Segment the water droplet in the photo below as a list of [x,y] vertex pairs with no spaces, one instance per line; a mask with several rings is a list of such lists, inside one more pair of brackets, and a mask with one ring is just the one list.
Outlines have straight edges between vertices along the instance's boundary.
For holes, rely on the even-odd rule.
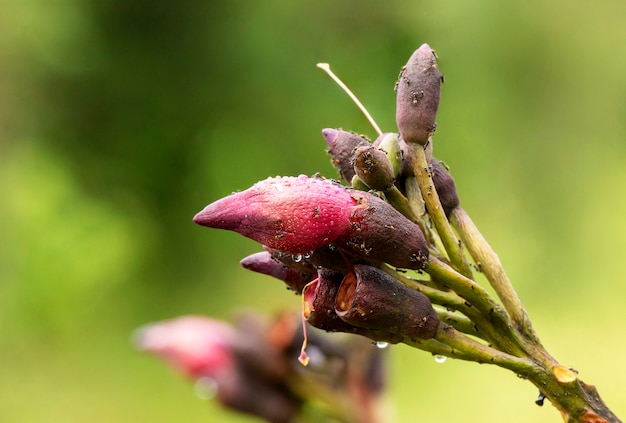
[[313,253],[314,252],[308,252],[304,254],[303,257],[306,260],[310,259]]
[[447,359],[447,357],[443,355],[437,354],[434,357],[435,362],[440,364],[444,363]]
[[387,348],[389,346],[389,342],[377,341],[375,345],[376,345],[377,348],[382,349]]
[[292,258],[295,263],[298,263],[302,261],[303,259],[303,258],[302,254],[295,254],[297,255],[293,255]]
[[218,386],[217,382],[213,379],[208,377],[202,377],[197,379],[194,386],[194,390],[197,397],[198,397],[202,400],[210,400],[216,396],[218,390]]

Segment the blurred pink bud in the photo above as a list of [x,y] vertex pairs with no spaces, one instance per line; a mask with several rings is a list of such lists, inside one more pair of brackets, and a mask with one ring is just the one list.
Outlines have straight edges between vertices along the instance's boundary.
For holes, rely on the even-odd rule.
[[234,329],[225,323],[208,318],[197,316],[185,316],[176,319],[154,323],[138,329],[135,335],[135,343],[140,350],[148,352],[166,361],[176,369],[191,378],[195,379],[201,376],[213,376],[218,372],[229,371],[233,366],[232,346],[236,335]]
[[214,228],[232,230],[274,249],[293,254],[302,254],[310,252],[335,240],[349,229],[350,207],[356,203],[348,191],[340,185],[329,180],[310,178],[302,175],[298,177],[274,177],[257,183],[247,190],[233,194],[212,203],[194,217],[194,222],[201,225]]

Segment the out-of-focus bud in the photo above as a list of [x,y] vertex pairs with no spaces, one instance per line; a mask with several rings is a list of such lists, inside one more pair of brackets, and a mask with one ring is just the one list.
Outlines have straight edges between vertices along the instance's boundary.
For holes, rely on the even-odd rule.
[[326,331],[335,332],[342,332],[358,334],[365,336],[376,341],[382,341],[390,343],[397,343],[402,340],[402,336],[388,331],[384,328],[380,328],[375,330],[352,325],[342,320],[335,312],[335,306],[338,289],[344,277],[342,274],[325,269],[319,269],[318,278],[306,286],[303,292],[304,312],[304,316],[307,322],[313,326]]
[[370,145],[369,140],[351,132],[327,128],[321,131],[328,145],[328,152],[331,156],[331,161],[334,167],[338,169],[342,177],[345,181],[350,182],[355,174],[352,163],[353,153],[358,146],[365,145]]
[[297,177],[274,177],[257,183],[247,190],[236,193],[216,201],[197,214],[193,219],[195,223],[214,228],[232,230],[271,248],[292,254],[305,254],[331,242],[346,232],[350,226],[349,218],[350,208],[356,203],[348,191],[340,185],[329,180],[310,178],[303,175]]
[[305,262],[304,265],[308,264],[309,272],[303,272],[290,267],[274,258],[270,252],[265,251],[253,254],[244,258],[239,262],[243,267],[249,270],[271,276],[284,282],[288,288],[299,294],[312,277],[316,272],[313,266]]
[[266,364],[275,360],[277,352],[268,350],[265,346],[257,345],[257,349],[252,349],[248,341],[249,337],[237,332],[233,327],[222,322],[198,316],[187,316],[152,324],[138,330],[135,341],[140,349],[153,354],[164,360],[200,385],[206,384],[215,390],[215,396],[220,403],[229,408],[263,418],[267,421],[277,423],[291,423],[301,407],[301,400],[295,397],[283,383],[275,377],[280,375],[267,370],[274,367]]
[[449,216],[452,210],[458,207],[460,203],[456,188],[455,182],[453,178],[446,170],[442,164],[437,159],[432,158],[430,162],[432,167],[433,183],[446,216]]
[[425,238],[418,225],[408,219],[385,201],[367,192],[354,191],[353,195],[357,201],[357,205],[351,208],[350,218],[351,226],[348,234],[334,241],[338,247],[352,255],[374,262],[385,262],[393,266],[414,269],[422,269],[427,262],[429,253]]
[[387,191],[393,185],[395,177],[394,172],[394,168],[384,152],[370,145],[364,145],[356,148],[354,152],[353,165],[354,163],[354,170],[360,179],[371,189],[382,191]]
[[412,54],[399,76],[396,86],[397,95],[396,108],[396,120],[401,137],[407,142],[425,145],[428,141],[429,136],[434,132],[436,127],[435,121],[439,103],[441,78],[438,68],[435,53],[428,44],[424,44]]
[[336,314],[344,321],[352,325],[374,330],[386,330],[410,338],[430,339],[434,336],[439,325],[439,319],[429,300],[425,295],[402,284],[380,269],[366,265],[355,265],[353,273],[346,275],[338,291],[335,306]]
[[232,346],[235,342],[236,334],[232,327],[219,321],[198,316],[186,316],[177,319],[150,324],[137,330],[134,341],[139,349],[155,355],[163,359],[188,377],[195,378],[202,376],[214,376],[224,371],[231,371],[234,365],[232,351]]

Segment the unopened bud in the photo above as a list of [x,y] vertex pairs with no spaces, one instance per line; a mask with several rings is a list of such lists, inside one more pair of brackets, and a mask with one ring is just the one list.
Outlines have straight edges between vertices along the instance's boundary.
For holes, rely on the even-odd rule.
[[399,133],[384,133],[375,140],[373,145],[385,153],[393,168],[394,177],[398,175],[399,173],[402,161],[402,151],[399,142]]
[[307,322],[313,326],[326,331],[352,333],[362,335],[376,341],[384,341],[390,343],[397,343],[402,340],[402,336],[390,332],[383,328],[376,330],[355,326],[344,321],[335,313],[335,305],[338,291],[341,283],[344,278],[343,274],[324,269],[319,269],[318,278],[306,286],[303,292],[304,312],[304,316]]
[[402,284],[380,269],[366,265],[355,265],[353,273],[349,274],[344,278],[337,294],[335,309],[338,316],[344,321],[353,325],[374,330],[386,330],[410,338],[430,339],[434,336],[439,325],[439,319],[429,299],[423,294]]
[[407,142],[426,145],[429,137],[435,130],[436,126],[435,121],[439,103],[441,78],[438,68],[435,53],[428,44],[424,44],[414,52],[401,72],[396,85],[397,96],[396,109],[396,120],[401,137]]
[[345,181],[350,182],[355,174],[352,160],[355,148],[361,145],[370,145],[370,142],[365,138],[351,132],[327,128],[321,132],[322,133],[329,147],[327,151],[331,156],[331,161],[334,167],[338,169],[342,177]]
[[394,182],[394,168],[384,152],[370,145],[356,147],[354,154],[354,170],[361,180],[370,188],[375,190],[384,191],[390,189]]
[[304,265],[307,265],[309,271],[302,271],[292,268],[272,257],[270,252],[265,251],[253,254],[242,259],[240,263],[244,268],[255,272],[271,276],[284,282],[288,288],[300,294],[303,288],[311,279],[316,272],[313,266],[305,262]]
[[451,211],[458,207],[460,203],[456,188],[455,182],[453,178],[446,170],[442,164],[437,159],[432,158],[430,162],[432,168],[433,182],[443,209],[447,217],[451,212]]
[[414,269],[423,269],[428,259],[429,252],[425,238],[418,225],[408,219],[388,203],[371,193],[354,191],[353,195],[357,203],[351,210],[350,219],[351,225],[348,233],[336,240],[336,245],[341,249],[352,255],[363,258],[371,262],[385,262],[393,266]]

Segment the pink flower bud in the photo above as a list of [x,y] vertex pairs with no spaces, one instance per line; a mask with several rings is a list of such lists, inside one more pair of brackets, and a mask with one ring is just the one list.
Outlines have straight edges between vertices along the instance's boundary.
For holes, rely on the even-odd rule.
[[[210,227],[232,230],[261,243],[272,249],[304,258],[319,259],[332,264],[332,252],[326,251],[318,257],[312,258],[314,251],[328,249],[330,243],[334,243],[339,250],[352,257],[375,263],[385,262],[397,267],[422,269],[428,259],[428,247],[419,226],[409,220],[385,201],[369,193],[346,188],[331,181],[300,176],[296,177],[278,177],[259,182],[248,189],[212,203],[194,217],[196,223]],[[338,251],[333,258],[344,259]]]
[[302,254],[307,253],[331,242],[346,232],[350,226],[349,219],[350,207],[356,203],[348,191],[340,185],[329,180],[310,178],[303,175],[297,177],[274,177],[257,183],[247,190],[230,195],[209,205],[194,217],[194,222],[207,227],[232,230],[274,249],[294,254]]

